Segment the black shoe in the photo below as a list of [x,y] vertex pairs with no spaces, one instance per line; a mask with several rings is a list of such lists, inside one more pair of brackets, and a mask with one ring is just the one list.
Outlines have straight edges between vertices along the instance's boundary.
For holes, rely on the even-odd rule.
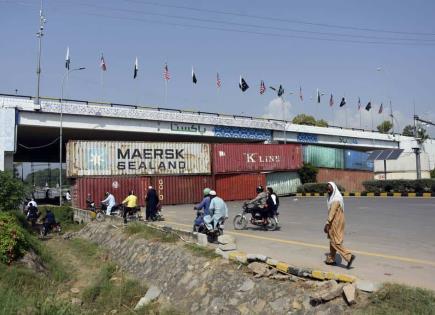
[[331,262],[325,261],[323,262],[327,265],[335,266],[338,264],[335,262]]
[[351,255],[351,258],[347,264],[347,269],[350,269],[352,264],[354,261],[356,257],[355,255]]

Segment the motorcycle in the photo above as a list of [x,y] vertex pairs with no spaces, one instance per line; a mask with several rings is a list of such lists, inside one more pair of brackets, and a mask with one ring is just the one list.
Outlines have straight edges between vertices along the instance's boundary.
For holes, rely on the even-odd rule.
[[237,230],[242,230],[247,228],[248,222],[247,214],[251,215],[249,222],[253,225],[260,226],[269,231],[273,231],[277,229],[279,225],[279,223],[277,215],[272,216],[268,216],[265,222],[258,208],[251,208],[246,204],[244,204],[242,213],[236,215],[233,221],[234,229]]
[[216,225],[217,226],[210,230],[204,220],[204,214],[202,210],[194,209],[197,210],[197,216],[194,222],[193,228],[193,232],[201,233],[202,234],[206,234],[211,242],[215,242],[219,236],[224,234],[224,226],[226,219],[225,217],[221,217],[218,221]]
[[[96,213],[96,220],[99,222],[101,222],[105,220],[107,205],[106,205],[102,203],[100,207],[101,208],[95,208],[95,204],[93,202],[93,208],[90,209]],[[118,204],[112,207],[110,215],[113,216],[118,216],[122,217],[123,213],[122,209],[123,205],[122,204]]]
[[163,221],[166,219],[163,216],[162,211],[162,207],[160,206],[156,208],[158,209],[157,210],[155,214],[149,218],[152,221]]
[[51,224],[51,225],[47,232],[47,230],[45,224],[43,224],[40,230],[40,238],[42,238],[46,237],[49,232],[54,232],[60,235],[62,231],[61,226],[62,225],[58,222],[55,223]]

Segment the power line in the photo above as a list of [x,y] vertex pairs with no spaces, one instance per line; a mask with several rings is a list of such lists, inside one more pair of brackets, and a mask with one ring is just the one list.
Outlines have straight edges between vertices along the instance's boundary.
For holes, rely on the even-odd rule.
[[424,42],[435,43],[435,39],[404,38],[370,36],[353,34],[347,34],[324,32],[295,29],[282,27],[278,27],[263,25],[255,24],[239,23],[220,20],[206,19],[187,16],[178,15],[160,14],[162,13],[149,12],[138,10],[100,6],[86,3],[78,3],[74,3],[83,6],[91,7],[97,9],[101,9],[119,12],[124,12],[144,15],[153,16],[158,16],[166,18],[171,18],[192,21],[238,26],[255,28],[275,30],[318,35],[327,36],[349,37],[376,40],[403,41],[407,41]]

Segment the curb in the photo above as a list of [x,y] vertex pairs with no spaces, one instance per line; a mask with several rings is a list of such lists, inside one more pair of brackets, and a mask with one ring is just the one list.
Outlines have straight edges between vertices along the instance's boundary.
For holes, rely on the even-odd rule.
[[[435,196],[435,192],[431,193],[411,193],[413,192],[408,193],[406,192],[402,193],[398,193],[394,192],[394,193],[389,192],[389,193],[384,192],[380,193],[366,192],[343,192],[343,197],[380,197],[385,198],[389,197],[398,198],[406,197],[411,198],[434,198]],[[327,193],[296,193],[295,196],[298,197],[325,197]]]

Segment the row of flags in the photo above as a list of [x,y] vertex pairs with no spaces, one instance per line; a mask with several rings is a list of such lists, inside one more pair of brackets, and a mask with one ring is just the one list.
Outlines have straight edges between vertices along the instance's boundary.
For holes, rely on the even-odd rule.
[[[239,88],[242,92],[246,92],[250,87],[244,78],[240,75],[239,84]],[[171,77],[167,63],[165,62],[163,72],[163,78],[167,83],[171,78]],[[285,92],[285,91],[282,85],[277,88],[270,86],[268,87],[276,92],[278,97],[282,98]],[[65,61],[65,68],[70,71],[71,60],[70,56],[69,47],[67,49]],[[136,56],[133,71],[133,79],[137,79],[139,68],[138,59]],[[103,54],[101,54],[100,63],[100,67],[102,71],[107,71],[107,66]],[[261,79],[259,89],[259,94],[263,95],[267,90],[265,82]],[[222,82],[219,74],[217,71],[216,76],[216,85],[218,89],[222,87]],[[198,80],[195,71],[192,65],[192,83],[197,84]],[[321,96],[325,94],[318,89],[317,90],[317,103],[321,103]],[[344,107],[347,103],[345,97],[342,97],[338,107]],[[301,85],[299,88],[299,98],[302,103],[304,99]],[[329,105],[332,107],[334,104],[334,96],[332,93],[330,94]],[[365,111],[369,111],[373,108],[370,100],[365,107]],[[358,96],[358,110],[361,110],[362,106],[360,98]],[[377,113],[382,114],[383,110],[383,105],[382,102]]]

